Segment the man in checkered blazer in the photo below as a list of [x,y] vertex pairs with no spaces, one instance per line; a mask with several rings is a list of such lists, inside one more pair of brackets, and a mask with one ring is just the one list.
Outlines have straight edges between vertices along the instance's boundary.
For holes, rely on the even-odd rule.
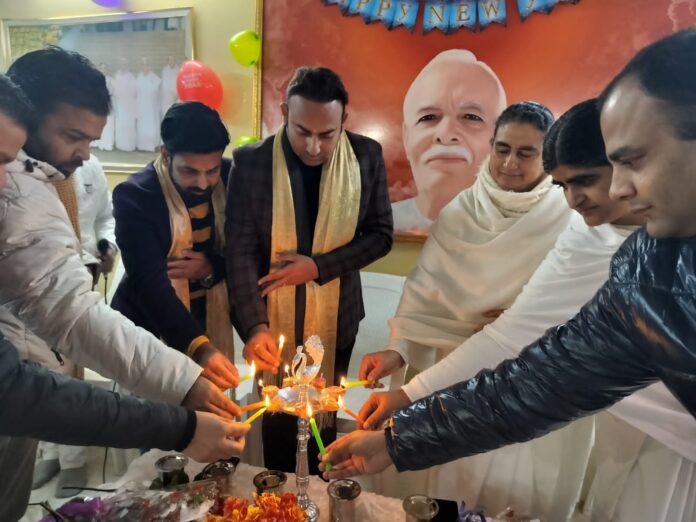
[[[248,361],[253,359],[259,369],[274,369],[279,363],[276,341],[270,334],[266,295],[284,285],[296,285],[295,332],[294,346],[302,344],[304,336],[305,284],[312,280],[322,285],[340,277],[340,293],[334,375],[336,379],[346,374],[359,323],[364,316],[359,270],[389,253],[393,239],[393,222],[381,145],[368,137],[350,133],[346,134],[360,167],[361,191],[357,224],[353,239],[343,246],[319,255],[312,255],[312,245],[319,207],[320,183],[323,164],[331,157],[340,139],[346,117],[347,93],[340,79],[333,71],[323,68],[299,68],[290,82],[282,109],[286,126],[279,134],[236,150],[228,188],[227,251],[227,271],[232,321],[245,343],[244,356]],[[283,256],[284,267],[270,274],[273,203],[273,147],[276,139],[281,140],[291,186],[297,233],[297,254]],[[296,419],[285,415],[275,415],[264,419],[264,447],[265,465],[272,469],[294,471]],[[325,442],[335,439],[335,427],[324,431]],[[310,447],[310,456],[314,459],[319,451]],[[316,473],[316,462],[310,462],[310,468]]]

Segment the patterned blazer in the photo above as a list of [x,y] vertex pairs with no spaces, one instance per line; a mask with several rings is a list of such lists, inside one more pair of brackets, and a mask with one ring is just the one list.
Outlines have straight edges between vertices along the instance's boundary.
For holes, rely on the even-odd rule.
[[[272,152],[275,135],[261,142],[237,149],[234,153],[229,182],[226,231],[227,241],[227,273],[232,321],[241,337],[246,341],[252,328],[263,323],[268,324],[266,304],[257,281],[269,272],[272,222]],[[359,270],[387,254],[393,244],[393,221],[387,186],[385,167],[380,144],[372,139],[351,133],[347,134],[359,163],[361,174],[361,197],[358,221],[354,238],[351,242],[328,253],[312,256],[319,270],[318,284],[324,284],[340,276],[341,283],[337,333],[337,350],[352,346],[364,313]]]

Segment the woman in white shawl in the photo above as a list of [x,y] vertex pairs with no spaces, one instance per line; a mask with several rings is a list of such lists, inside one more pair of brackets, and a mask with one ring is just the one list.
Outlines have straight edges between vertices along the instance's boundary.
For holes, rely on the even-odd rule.
[[[395,372],[406,363],[420,372],[435,364],[491,320],[487,312],[509,307],[566,226],[571,214],[559,189],[552,186],[552,179],[543,171],[542,152],[544,136],[554,119],[547,108],[534,102],[522,102],[510,106],[502,112],[496,123],[489,160],[484,161],[474,185],[462,192],[441,211],[424,246],[416,268],[408,277],[395,317],[389,321],[391,336],[386,350],[365,356],[361,365],[361,379],[375,380]],[[431,496],[451,500],[470,499],[460,481],[472,482],[471,468],[463,473],[461,464],[457,463],[418,474],[408,487],[425,488]],[[490,456],[467,459],[480,464],[473,473],[502,485],[500,489],[507,489],[507,483],[516,478],[515,467],[528,468],[532,463],[517,457],[515,450],[503,449],[496,454],[510,454],[509,464],[500,467]],[[435,476],[450,475],[448,480],[440,482]],[[499,467],[486,475],[489,466]],[[533,497],[533,491],[527,490],[526,494]]]
[[[610,259],[627,236],[641,224],[641,219],[631,215],[625,202],[610,200],[611,167],[606,158],[595,100],[588,100],[573,107],[557,121],[547,135],[544,148],[544,165],[556,184],[563,187],[568,203],[577,213],[552,250],[512,305],[498,319],[470,338],[439,363],[418,375],[400,390],[372,395],[360,414],[372,426],[399,407],[474,375],[482,368],[493,367],[506,358],[515,357],[523,346],[537,339],[548,328],[571,318],[607,279]],[[583,514],[591,521],[667,520],[694,520],[696,477],[696,422],[661,384],[656,384],[624,400],[596,418],[598,426]],[[572,507],[555,501],[561,483],[568,484],[569,470],[560,467],[554,457],[555,446],[538,446],[544,453],[532,452],[538,474],[534,479],[537,491],[544,488],[549,496],[535,505],[532,498],[526,498],[526,485],[508,499],[519,509],[533,512],[546,520],[567,520]],[[493,498],[500,492],[491,487],[472,492],[471,484],[460,484],[461,491],[474,496],[466,502],[479,502],[496,508],[509,500]],[[569,454],[585,452],[584,440],[578,440],[579,446],[564,448]]]

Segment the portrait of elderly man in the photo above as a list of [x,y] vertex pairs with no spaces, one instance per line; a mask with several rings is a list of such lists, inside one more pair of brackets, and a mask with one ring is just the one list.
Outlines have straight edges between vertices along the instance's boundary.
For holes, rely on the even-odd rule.
[[480,165],[490,151],[490,143],[496,118],[507,105],[505,90],[493,70],[468,50],[452,49],[439,53],[420,71],[407,91],[403,105],[403,142],[406,155],[411,167],[417,191],[415,197],[396,202],[392,206],[396,230],[425,233],[442,208],[464,189],[472,185]]

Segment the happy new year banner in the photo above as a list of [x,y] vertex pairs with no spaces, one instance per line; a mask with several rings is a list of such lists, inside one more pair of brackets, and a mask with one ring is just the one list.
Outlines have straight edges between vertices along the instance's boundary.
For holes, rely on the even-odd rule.
[[[344,15],[360,15],[366,23],[381,22],[389,29],[404,26],[410,31],[414,29],[422,7],[423,27],[424,34],[436,28],[447,35],[463,28],[474,31],[477,27],[482,30],[492,23],[507,25],[507,13],[506,0],[340,0],[322,0],[325,4],[338,6]],[[576,3],[580,0],[516,0],[520,16],[523,21],[533,12],[550,13],[558,3]]]

